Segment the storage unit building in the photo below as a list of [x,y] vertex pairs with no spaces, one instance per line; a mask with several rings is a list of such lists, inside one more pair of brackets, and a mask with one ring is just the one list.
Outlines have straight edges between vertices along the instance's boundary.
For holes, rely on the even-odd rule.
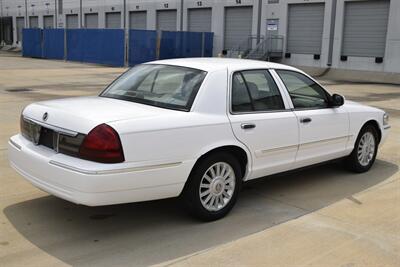
[[147,28],[147,12],[145,11],[131,11],[129,15],[129,28],[132,29],[146,30]]
[[54,16],[52,15],[48,15],[43,17],[43,26],[44,24],[43,28],[47,29],[54,28]]
[[107,14],[106,12],[105,24],[106,28],[113,29],[117,29],[121,28],[121,12],[108,12]]
[[287,47],[286,51],[289,53],[300,54],[321,54],[324,20],[324,11],[325,3],[308,3],[306,4],[289,4],[288,9],[288,18],[287,41]]
[[66,28],[69,29],[74,29],[79,28],[79,19],[77,14],[67,14],[66,17]]
[[188,31],[199,32],[211,32],[212,14],[212,8],[190,8],[192,9],[188,9]]
[[239,45],[245,44],[252,32],[253,7],[249,6],[239,7],[226,7],[225,10],[224,47],[224,49],[229,50],[235,49]]
[[98,13],[87,13],[89,14],[85,14],[85,28],[91,29],[95,29],[99,27],[99,20]]
[[345,2],[343,37],[342,49],[341,54],[347,56],[376,57],[384,57],[385,51],[390,1],[386,0],[379,1]]
[[170,31],[176,31],[177,29],[177,10],[157,10],[156,21],[156,28],[157,30]]

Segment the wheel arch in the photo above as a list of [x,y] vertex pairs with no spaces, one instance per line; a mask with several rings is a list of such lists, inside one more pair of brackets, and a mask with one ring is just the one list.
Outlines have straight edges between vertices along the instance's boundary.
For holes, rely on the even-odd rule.
[[375,128],[376,131],[378,135],[378,144],[380,143],[382,136],[382,132],[379,124],[377,120],[373,119],[369,119],[371,120],[366,121],[362,126],[359,131],[359,133],[367,126],[369,125]]

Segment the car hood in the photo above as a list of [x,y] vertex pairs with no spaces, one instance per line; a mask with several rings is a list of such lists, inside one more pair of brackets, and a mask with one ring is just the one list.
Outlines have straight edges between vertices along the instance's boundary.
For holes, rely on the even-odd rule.
[[[117,121],[146,118],[160,116],[167,116],[171,113],[181,112],[180,111],[170,110],[116,99],[94,96],[96,97],[79,97],[45,101],[32,104],[26,107],[23,112],[24,117],[54,126],[65,129],[86,134],[92,129],[98,125],[104,123],[109,123]],[[47,120],[42,119],[46,111],[48,115]]]

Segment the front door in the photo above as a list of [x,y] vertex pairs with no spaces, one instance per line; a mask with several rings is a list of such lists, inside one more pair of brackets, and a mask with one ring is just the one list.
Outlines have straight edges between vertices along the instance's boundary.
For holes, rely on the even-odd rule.
[[346,145],[349,138],[349,119],[348,114],[344,107],[330,107],[330,96],[323,88],[310,78],[303,74],[298,72],[285,70],[275,70],[286,87],[288,91],[293,104],[295,114],[298,120],[300,133],[299,149],[297,154],[295,167],[300,167],[344,156],[346,152]]
[[250,70],[233,73],[231,91],[230,111],[229,118],[236,138],[247,146],[251,152],[252,160],[252,171],[248,179],[256,178],[290,169],[294,163],[298,145],[298,128],[296,115],[290,109],[286,101],[268,70]]

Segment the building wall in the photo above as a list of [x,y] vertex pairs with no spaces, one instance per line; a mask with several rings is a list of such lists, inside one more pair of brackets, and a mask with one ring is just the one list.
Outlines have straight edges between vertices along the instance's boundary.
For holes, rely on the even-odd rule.
[[[39,16],[39,27],[43,27],[43,16],[50,15],[57,17],[57,27],[65,27],[67,14],[78,14],[79,26],[85,27],[84,13],[99,13],[99,28],[105,28],[105,12],[121,12],[121,24],[123,28],[125,18],[125,23],[129,28],[129,11],[147,11],[147,29],[152,30],[156,29],[156,18],[157,10],[177,9],[176,30],[188,30],[188,8],[203,8],[208,7],[212,8],[212,15],[211,30],[214,34],[214,56],[224,49],[224,26],[225,7],[240,6],[253,6],[252,27],[252,35],[259,33],[265,36],[267,32],[267,19],[279,19],[278,34],[284,37],[283,48],[286,52],[288,20],[288,5],[299,3],[305,4],[320,3],[325,3],[321,52],[320,59],[314,59],[314,55],[308,54],[291,54],[289,58],[282,57],[282,63],[301,66],[325,68],[329,65],[334,68],[386,72],[400,72],[400,0],[391,0],[385,53],[383,63],[375,63],[375,58],[363,57],[353,57],[349,56],[347,61],[340,60],[343,39],[344,9],[345,1],[369,1],[367,0],[183,0],[183,9],[181,10],[181,0],[126,0],[126,16],[123,16],[124,0],[82,0],[82,19],[81,14],[80,0],[63,0],[63,13],[57,12],[59,0],[1,0],[2,16],[13,16],[14,45],[21,45],[16,43],[17,38],[16,23],[16,17],[25,17],[26,11],[28,16]],[[332,62],[329,62],[329,48],[332,40]],[[332,14],[335,14],[335,25],[331,28]],[[336,3],[336,13],[332,8]],[[243,36],[244,41],[248,36]],[[27,1],[27,8],[24,7]]]

